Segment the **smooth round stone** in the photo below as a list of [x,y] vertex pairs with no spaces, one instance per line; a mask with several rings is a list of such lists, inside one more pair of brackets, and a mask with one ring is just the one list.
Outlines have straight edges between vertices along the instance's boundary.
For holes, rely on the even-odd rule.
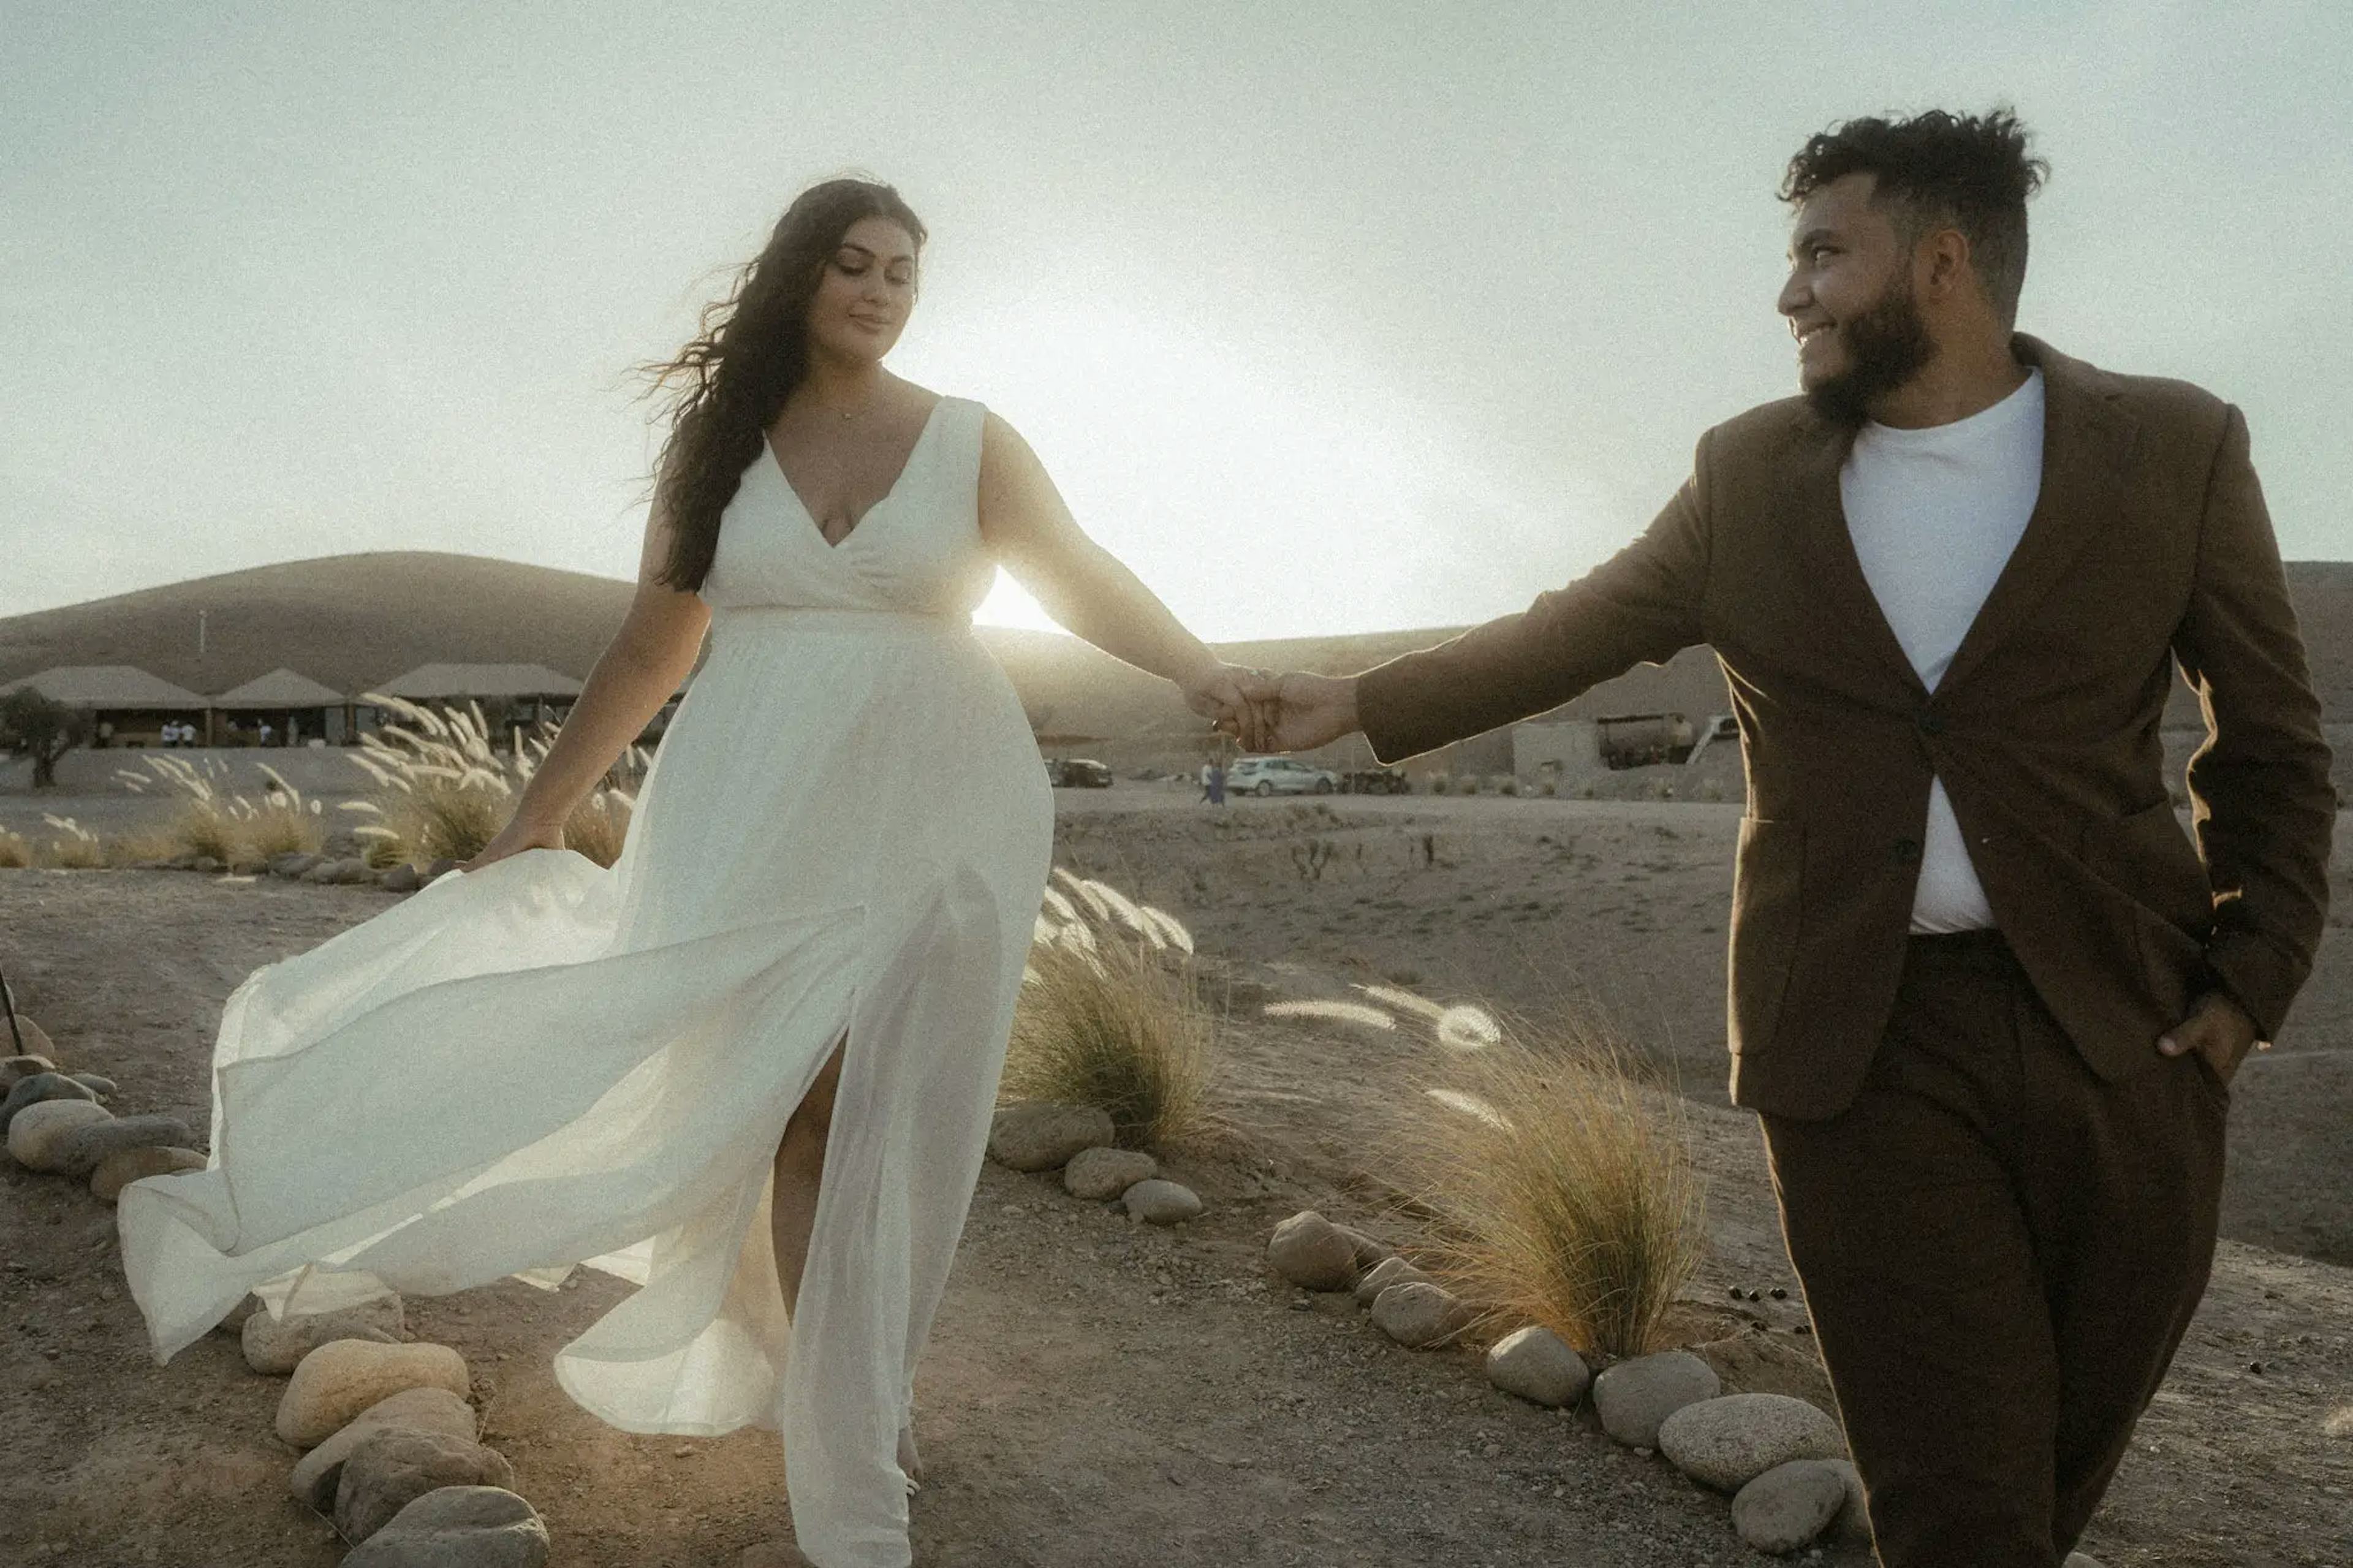
[[[0,1091],[11,1088],[19,1079],[41,1072],[58,1072],[54,1045],[40,1026],[20,1015],[16,1021],[26,1049],[24,1054],[11,1056],[0,1060]],[[5,1024],[0,1022],[0,1037],[5,1037]]]
[[206,1168],[206,1157],[201,1152],[184,1147],[148,1146],[118,1151],[100,1162],[90,1174],[90,1190],[95,1196],[110,1204],[117,1202],[121,1189],[132,1182],[148,1177]]
[[299,878],[322,861],[322,856],[295,850],[271,857],[268,864],[270,875],[289,879]]
[[1656,1447],[1687,1477],[1721,1492],[1735,1492],[1766,1471],[1793,1460],[1843,1458],[1843,1436],[1835,1420],[1808,1402],[1778,1393],[1750,1393],[1725,1395],[1684,1405],[1662,1421]]
[[1781,1463],[1749,1480],[1734,1497],[1731,1511],[1735,1530],[1744,1542],[1758,1551],[1777,1555],[1792,1552],[1812,1544],[1829,1530],[1847,1502],[1846,1481],[1829,1460],[1809,1459]]
[[401,863],[385,869],[379,879],[380,886],[389,891],[403,893],[415,891],[421,884],[421,877],[417,868],[410,864]]
[[1349,1226],[1335,1223],[1333,1228],[1349,1243],[1358,1271],[1369,1270],[1383,1261],[1396,1255],[1396,1248],[1362,1231]]
[[298,1447],[311,1447],[346,1425],[364,1410],[394,1394],[411,1387],[441,1387],[463,1399],[470,1388],[464,1359],[450,1347],[429,1343],[388,1344],[344,1339],[318,1346],[297,1365],[281,1397],[274,1426],[280,1438]]
[[1841,1544],[1869,1546],[1872,1542],[1865,1491],[1854,1465],[1849,1458],[1820,1461],[1829,1465],[1839,1473],[1846,1492],[1846,1501],[1833,1523],[1832,1537]]
[[1490,1382],[1502,1391],[1545,1406],[1557,1408],[1576,1405],[1589,1385],[1591,1376],[1583,1360],[1573,1348],[1546,1327],[1531,1324],[1510,1334],[1491,1348],[1485,1361]]
[[987,1147],[990,1157],[1014,1170],[1031,1173],[1060,1169],[1082,1152],[1114,1142],[1115,1129],[1110,1114],[1098,1107],[1032,1102],[1005,1107],[994,1114]]
[[1606,1368],[1592,1383],[1594,1408],[1605,1431],[1618,1442],[1630,1447],[1656,1449],[1661,1424],[1682,1407],[1719,1395],[1721,1380],[1709,1363],[1689,1352],[1677,1350],[1630,1359]]
[[111,1113],[90,1100],[58,1099],[38,1101],[20,1109],[10,1121],[7,1133],[7,1150],[19,1163],[35,1170],[52,1170],[51,1156],[69,1135],[82,1128],[113,1120]]
[[382,1426],[358,1441],[350,1451],[339,1475],[332,1519],[344,1539],[357,1543],[375,1533],[410,1502],[442,1487],[481,1486],[512,1489],[513,1468],[502,1455],[476,1442],[446,1434]]
[[1371,1311],[1372,1321],[1390,1340],[1413,1350],[1437,1348],[1453,1341],[1477,1315],[1468,1305],[1434,1282],[1418,1279],[1390,1286],[1375,1300]]
[[85,1126],[61,1140],[50,1154],[54,1168],[76,1178],[87,1178],[105,1158],[124,1151],[147,1147],[185,1147],[194,1141],[194,1133],[181,1118],[162,1114],[149,1114],[111,1120]]
[[111,1096],[118,1090],[114,1081],[101,1075],[90,1073],[73,1073],[67,1076],[87,1088],[102,1100]]
[[1271,1237],[1267,1252],[1270,1264],[1289,1282],[1312,1291],[1352,1290],[1359,1279],[1355,1250],[1347,1237],[1318,1212],[1303,1211],[1278,1224]]
[[1203,1211],[1203,1202],[1196,1193],[1178,1183],[1150,1178],[1133,1184],[1122,1195],[1122,1203],[1130,1215],[1142,1221],[1157,1225],[1175,1225],[1196,1217]]
[[545,1526],[528,1502],[512,1491],[491,1487],[460,1486],[438,1489],[407,1504],[393,1519],[343,1559],[341,1568],[544,1568],[551,1547]]
[[1104,1200],[1120,1196],[1134,1184],[1158,1176],[1157,1160],[1148,1152],[1095,1146],[1073,1155],[1063,1168],[1063,1184],[1069,1194],[1082,1199]]
[[1355,1301],[1361,1307],[1369,1308],[1382,1291],[1391,1285],[1415,1280],[1430,1280],[1430,1276],[1400,1257],[1393,1256],[1377,1261],[1366,1270],[1354,1289]]
[[398,1343],[405,1326],[405,1304],[396,1293],[332,1311],[274,1318],[266,1310],[247,1319],[240,1340],[246,1363],[255,1372],[271,1375],[290,1374],[311,1351],[339,1339],[361,1339],[381,1343]]
[[479,1437],[475,1414],[470,1405],[444,1388],[427,1387],[404,1390],[375,1404],[304,1454],[294,1467],[289,1481],[295,1499],[322,1513],[332,1512],[342,1467],[357,1445],[375,1431],[388,1427],[439,1434],[470,1443]]
[[28,1074],[11,1085],[5,1099],[0,1100],[0,1132],[10,1128],[16,1116],[30,1105],[60,1100],[94,1101],[97,1096],[90,1088],[61,1073],[48,1071]]

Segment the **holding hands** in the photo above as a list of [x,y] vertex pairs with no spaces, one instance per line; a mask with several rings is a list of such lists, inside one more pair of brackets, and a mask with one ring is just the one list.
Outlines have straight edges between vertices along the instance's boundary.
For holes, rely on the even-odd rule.
[[1354,731],[1358,727],[1355,679],[1293,672],[1285,674],[1213,661],[1179,684],[1190,707],[1250,752],[1282,752],[1312,749]]

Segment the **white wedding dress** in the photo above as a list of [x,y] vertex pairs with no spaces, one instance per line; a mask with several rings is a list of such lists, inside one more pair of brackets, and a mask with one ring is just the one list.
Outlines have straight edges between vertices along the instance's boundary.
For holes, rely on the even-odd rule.
[[[827,542],[765,445],[726,510],[702,596],[713,609],[710,649],[645,778],[623,854],[608,871],[573,853],[536,850],[447,878],[312,950],[255,972],[228,998],[215,1052],[208,1167],[132,1183],[119,1200],[124,1265],[160,1363],[205,1333],[251,1289],[282,1312],[323,1311],[382,1290],[444,1294],[516,1275],[551,1288],[584,1262],[640,1286],[556,1355],[556,1377],[582,1406],[627,1431],[712,1436],[751,1425],[781,1430],[797,1542],[819,1568],[901,1568],[911,1561],[896,1437],[971,1197],[1051,849],[1051,797],[1017,695],[969,626],[994,572],[976,520],[982,406],[952,398],[934,406],[895,487],[837,546]],[[847,1042],[798,1310],[788,1316],[776,1281],[768,1219],[773,1159],[784,1125],[837,1044]]]

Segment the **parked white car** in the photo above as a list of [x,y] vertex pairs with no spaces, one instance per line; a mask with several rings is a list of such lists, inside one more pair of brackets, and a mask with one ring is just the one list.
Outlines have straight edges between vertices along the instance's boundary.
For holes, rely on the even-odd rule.
[[1229,792],[1266,796],[1280,794],[1332,794],[1338,788],[1339,777],[1335,773],[1308,765],[1286,756],[1240,757],[1227,770],[1227,788]]

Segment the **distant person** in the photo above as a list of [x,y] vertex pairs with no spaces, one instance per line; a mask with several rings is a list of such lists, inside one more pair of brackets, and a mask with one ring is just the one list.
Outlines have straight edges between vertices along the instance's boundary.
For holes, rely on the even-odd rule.
[[[914,1377],[977,1174],[1051,851],[1053,805],[1019,700],[970,622],[1003,564],[1071,631],[1176,685],[1193,711],[1238,731],[1241,680],[1079,527],[1023,437],[976,402],[934,394],[883,370],[916,300],[923,226],[890,186],[845,178],[803,192],[699,336],[658,373],[681,388],[657,472],[632,608],[501,831],[453,879],[245,982],[215,1052],[216,1167],[132,1183],[119,1203],[125,1266],[160,1358],[195,1342],[253,1287],[292,1288],[290,1310],[318,1311],[378,1286],[439,1295],[527,1271],[544,1283],[586,1261],[640,1285],[555,1356],[561,1386],[592,1414],[625,1430],[714,1436],[750,1425],[782,1430],[795,1540],[818,1568],[905,1568]],[[565,852],[564,822],[694,668],[708,629],[711,651],[659,749],[612,869]],[[496,1037],[495,1049],[451,1051],[452,1039]]]
[[[1556,707],[1632,666],[1707,642],[1728,675],[1749,770],[1729,942],[1734,1100],[1760,1112],[1785,1230],[1861,1477],[1881,1561],[1894,1568],[2054,1568],[2089,1521],[2205,1288],[2215,1238],[2231,1079],[2251,1047],[2278,1033],[2324,929],[2335,795],[2304,649],[2239,409],[2188,384],[2098,370],[2012,329],[2027,258],[2027,201],[2044,172],[2013,116],[1858,119],[1812,138],[1788,164],[1782,194],[1796,210],[1781,311],[1797,341],[1801,396],[1750,411],[1701,437],[1692,477],[1646,533],[1584,578],[1513,615],[1352,678],[1283,677],[1274,742],[1303,750],[1361,729],[1388,763]],[[2189,766],[2195,846],[2169,804],[2159,731],[2177,662],[2203,701],[2210,735]]]
[[1209,800],[1212,768],[1212,763],[1205,761],[1199,770],[1198,777],[1200,793],[1199,798],[1205,802]]
[[1208,798],[1212,805],[1221,806],[1226,801],[1227,773],[1220,761],[1213,761],[1208,770]]
[[272,745],[273,728],[266,720],[258,721],[259,746],[267,747]]

